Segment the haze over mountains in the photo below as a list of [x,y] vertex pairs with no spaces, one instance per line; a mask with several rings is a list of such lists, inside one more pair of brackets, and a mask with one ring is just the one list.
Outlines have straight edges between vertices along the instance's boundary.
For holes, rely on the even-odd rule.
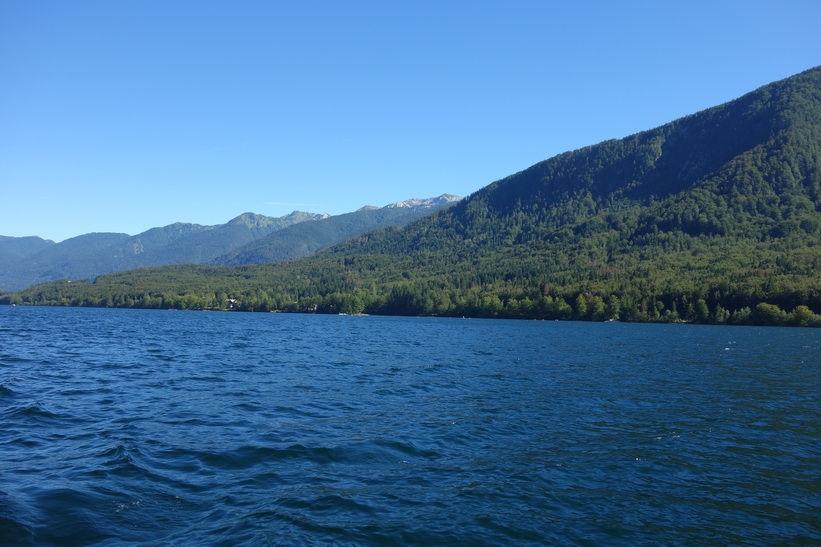
[[53,283],[3,299],[8,302],[72,305],[299,311],[567,319],[780,324],[821,324],[821,260],[821,67],[759,88],[735,100],[634,135],[561,154],[487,186],[452,207],[431,214],[400,228],[381,228],[350,239],[312,257],[283,264],[264,264],[234,268],[170,266],[102,276],[94,283]]
[[277,218],[247,212],[224,224],[209,226],[187,223],[178,223],[151,229],[134,236],[117,233],[94,233],[82,235],[57,243],[37,237],[16,238],[0,236],[0,290],[11,291],[20,290],[31,285],[63,278],[73,279],[94,278],[103,274],[138,268],[175,264],[226,264],[235,265],[297,259],[368,230],[389,225],[402,226],[462,198],[448,194],[433,198],[421,199],[415,198],[381,207],[366,206],[354,212],[335,216],[297,211]]

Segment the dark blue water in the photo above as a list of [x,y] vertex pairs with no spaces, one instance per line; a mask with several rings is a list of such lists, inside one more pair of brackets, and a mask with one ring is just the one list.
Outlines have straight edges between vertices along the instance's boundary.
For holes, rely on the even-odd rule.
[[0,308],[0,544],[246,544],[471,545],[814,544],[821,542],[821,331],[804,329],[495,321],[478,320],[8,307]]

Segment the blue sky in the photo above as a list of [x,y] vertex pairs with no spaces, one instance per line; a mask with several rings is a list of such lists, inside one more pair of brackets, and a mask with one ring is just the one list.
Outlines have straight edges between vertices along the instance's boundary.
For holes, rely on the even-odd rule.
[[821,64],[821,4],[818,0],[657,2],[439,1],[153,1],[4,1],[0,10],[0,236],[36,235],[57,241],[89,232],[137,232],[175,222],[219,224],[247,211],[278,217],[294,210],[340,214],[360,207],[448,193],[464,195],[553,155],[612,138],[620,138],[733,99],[760,86]]

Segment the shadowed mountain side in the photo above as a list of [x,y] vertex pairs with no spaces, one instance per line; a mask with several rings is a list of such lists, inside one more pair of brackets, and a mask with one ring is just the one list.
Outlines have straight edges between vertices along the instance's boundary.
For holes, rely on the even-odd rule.
[[[153,228],[137,235],[102,233],[85,234],[61,242],[27,243],[31,247],[40,247],[40,251],[14,255],[10,252],[0,254],[0,290],[19,290],[33,284],[64,278],[74,279],[93,278],[103,274],[143,267],[188,263],[206,263],[218,256],[238,248],[254,240],[295,223],[320,219],[327,216],[313,213],[295,212],[278,218],[246,213],[222,225],[208,226],[186,223],[177,223],[158,228]],[[30,238],[3,238],[15,241],[1,241],[0,251],[15,244],[18,249],[23,245],[20,241]]]
[[211,264],[234,266],[248,264],[288,261],[303,257],[360,234],[384,226],[395,226],[400,227],[442,208],[457,202],[460,198],[448,194],[426,200],[410,200],[380,208],[364,207],[354,212],[330,217],[310,223],[303,223],[291,226],[255,241],[238,250],[213,260]]
[[53,241],[43,239],[37,236],[19,237],[0,236],[0,264],[6,264],[14,261],[21,260],[46,248],[55,244]]

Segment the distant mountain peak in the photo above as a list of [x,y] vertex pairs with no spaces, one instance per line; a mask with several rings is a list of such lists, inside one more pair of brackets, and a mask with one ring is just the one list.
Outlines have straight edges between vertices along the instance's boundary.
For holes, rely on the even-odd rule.
[[230,220],[227,224],[241,224],[251,226],[256,226],[269,220],[269,217],[250,212],[246,212]]
[[288,224],[296,222],[311,220],[319,220],[329,217],[327,214],[310,213],[298,211],[293,211],[292,213],[278,217],[271,217],[250,212],[243,213],[228,222],[228,224],[235,224],[243,225],[250,228],[264,228],[276,224],[280,224],[286,220]]
[[292,212],[279,218],[283,220],[292,220],[296,219],[307,220],[320,220],[331,217],[331,215],[324,213],[310,213],[296,210]]
[[421,199],[419,198],[413,198],[400,202],[392,203],[382,207],[378,207],[370,205],[365,205],[356,211],[372,211],[381,209],[406,208],[429,208],[438,207],[462,200],[464,198],[451,194],[442,194],[441,196]]
[[400,202],[387,205],[386,208],[405,208],[420,207],[427,208],[440,206],[444,204],[459,202],[462,198],[458,196],[450,194],[442,194],[441,196],[430,198],[421,199],[419,198],[413,198]]
[[136,235],[95,233],[81,235],[56,243],[36,238],[12,238],[0,236],[0,290],[18,290],[34,284],[61,278],[95,278],[100,275],[126,269],[186,263],[193,264],[211,263],[234,254],[258,257],[240,249],[251,248],[258,241],[266,246],[270,235],[299,224],[306,224],[304,228],[288,230],[271,241],[288,243],[293,247],[277,251],[281,260],[288,260],[304,255],[376,227],[387,225],[404,225],[458,198],[447,194],[438,198],[408,200],[390,207],[363,207],[361,215],[343,214],[329,224],[313,222],[332,219],[331,215],[296,211],[276,218],[247,211],[224,224],[206,225],[178,222],[160,227],[155,227]]

